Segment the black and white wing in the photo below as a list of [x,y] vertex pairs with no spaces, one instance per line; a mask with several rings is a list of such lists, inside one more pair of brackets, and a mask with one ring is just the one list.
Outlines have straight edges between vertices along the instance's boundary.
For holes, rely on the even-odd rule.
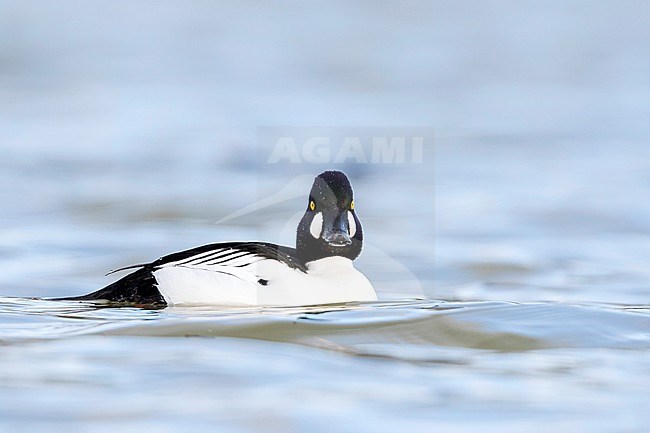
[[192,267],[218,266],[226,267],[230,266],[237,267],[243,267],[265,259],[272,259],[283,263],[289,267],[306,271],[305,267],[296,256],[295,249],[274,244],[261,242],[229,242],[211,244],[172,254],[163,257],[147,265],[157,269],[173,266]]
[[241,297],[242,303],[246,303],[248,298],[254,295],[257,285],[265,286],[269,281],[262,275],[257,275],[258,263],[270,260],[275,266],[305,272],[307,268],[296,258],[295,249],[263,242],[229,242],[210,244],[167,255],[153,262],[119,269],[112,272],[128,269],[138,269],[119,280],[95,292],[83,296],[63,299],[72,300],[105,300],[118,303],[164,305],[171,303],[211,303],[219,303],[219,298],[227,299],[236,303]]

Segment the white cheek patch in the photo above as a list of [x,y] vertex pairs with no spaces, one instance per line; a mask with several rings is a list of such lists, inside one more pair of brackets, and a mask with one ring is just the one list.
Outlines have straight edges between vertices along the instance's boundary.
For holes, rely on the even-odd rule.
[[321,212],[318,212],[314,217],[311,223],[310,228],[310,232],[313,237],[319,239],[323,228],[323,216]]
[[347,212],[349,229],[349,233],[350,237],[354,237],[356,233],[357,228],[356,223],[354,216],[351,212]]

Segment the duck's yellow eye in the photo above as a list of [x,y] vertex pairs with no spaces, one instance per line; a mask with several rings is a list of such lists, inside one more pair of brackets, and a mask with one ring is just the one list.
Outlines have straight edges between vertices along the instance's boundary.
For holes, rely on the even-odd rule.
[[350,209],[353,210],[354,210],[355,206],[354,200],[352,200],[350,204]]
[[314,211],[316,206],[315,207],[315,203],[312,199],[312,201],[310,201],[309,205],[309,209],[312,211]]

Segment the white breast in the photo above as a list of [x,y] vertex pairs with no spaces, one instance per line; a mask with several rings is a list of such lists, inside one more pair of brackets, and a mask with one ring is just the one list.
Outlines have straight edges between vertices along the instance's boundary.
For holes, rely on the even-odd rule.
[[307,273],[291,268],[277,260],[261,259],[240,267],[213,265],[169,266],[156,270],[154,274],[159,291],[169,305],[190,304],[238,305],[256,306],[261,305],[277,306],[282,305],[309,305],[358,301],[375,301],[377,297],[374,289],[369,281],[362,273],[355,269],[351,260],[341,257],[330,257],[307,263]]

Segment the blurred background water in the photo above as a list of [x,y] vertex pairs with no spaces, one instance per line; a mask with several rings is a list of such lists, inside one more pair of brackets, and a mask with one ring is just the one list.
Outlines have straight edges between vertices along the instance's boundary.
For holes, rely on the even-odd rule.
[[[515,2],[441,1],[372,2],[60,1],[0,1],[0,425],[0,431],[214,431],[432,431],[566,431],[639,432],[647,430],[650,337],[648,313],[650,238],[650,55],[650,4],[630,1]],[[382,303],[322,309],[104,309],[20,298],[74,295],[92,291],[112,281],[105,271],[201,244],[225,240],[258,239],[289,244],[312,177],[325,168],[344,169],[351,177],[367,241],[358,267],[373,280]],[[421,161],[372,165],[350,158],[340,163],[270,162],[275,147],[268,130],[287,136],[348,134],[366,139],[384,132],[427,136]]]

